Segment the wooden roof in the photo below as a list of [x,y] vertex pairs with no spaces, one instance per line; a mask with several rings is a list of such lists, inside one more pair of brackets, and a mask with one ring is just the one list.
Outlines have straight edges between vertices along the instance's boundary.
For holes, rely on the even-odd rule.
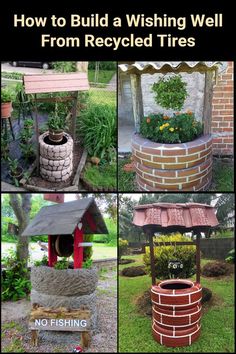
[[89,89],[89,84],[88,80],[87,73],[83,72],[77,72],[75,73],[48,74],[30,75],[24,75],[24,85],[26,94],[46,93],[61,92],[80,91],[84,91]]
[[146,62],[140,61],[136,61],[135,63],[131,64],[128,63],[119,65],[120,70],[129,74],[147,74],[164,73],[162,74],[173,72],[173,73],[186,72],[190,73],[197,72],[204,73],[208,71],[216,71],[220,63],[221,62],[193,61],[175,61],[171,62],[161,61],[153,61],[155,62],[150,61]]
[[153,203],[155,204],[140,205],[135,207],[133,221],[133,223],[137,226],[143,227],[150,226],[154,227],[155,231],[173,230],[177,231],[179,229],[186,231],[190,231],[196,229],[200,229],[204,230],[218,225],[219,224],[215,214],[215,211],[213,207],[205,204],[193,203]]
[[[94,199],[95,198],[84,198],[79,200],[43,207],[26,228],[22,234],[22,236],[56,235],[65,235],[72,234],[79,223],[82,222],[84,233],[89,234],[107,234],[108,232],[106,225]],[[91,217],[92,223],[88,222]]]

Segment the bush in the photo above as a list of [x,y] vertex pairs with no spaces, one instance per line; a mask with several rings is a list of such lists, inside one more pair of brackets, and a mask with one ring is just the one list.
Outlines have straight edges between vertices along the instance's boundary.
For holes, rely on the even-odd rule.
[[229,270],[229,269],[228,265],[224,262],[217,261],[215,262],[210,262],[204,265],[204,266],[202,269],[202,275],[206,276],[207,277],[215,277],[224,275],[228,274]]
[[202,290],[202,297],[201,302],[202,304],[209,301],[211,299],[212,295],[212,291],[209,289],[205,287],[203,287]]
[[155,142],[164,143],[181,143],[191,141],[201,135],[203,131],[203,127],[201,123],[196,120],[192,112],[189,111],[185,113],[176,113],[171,117],[167,116],[163,114],[152,114],[142,119],[140,127],[140,132],[143,137]]
[[59,270],[68,269],[69,265],[69,262],[67,258],[65,257],[63,257],[63,259],[56,262],[54,266],[54,270],[55,269]]
[[86,110],[81,111],[80,115],[78,119],[78,130],[81,137],[83,139],[84,145],[87,150],[89,155],[93,156],[110,161],[114,156],[112,153],[116,144],[116,110],[115,106],[104,104],[99,104],[91,103]]
[[[114,61],[100,61],[99,64],[99,70],[116,70],[116,62]],[[88,67],[89,70],[95,70],[96,66],[96,61],[90,61]]]
[[119,259],[125,254],[127,253],[128,249],[129,242],[126,240],[121,239],[123,238],[119,238],[119,251],[118,253]]
[[108,241],[108,235],[94,235],[94,243],[107,243]]
[[48,257],[45,255],[44,255],[41,260],[36,261],[34,262],[34,266],[48,266]]
[[[88,265],[92,257],[93,251],[92,246],[88,246],[90,247],[84,247],[83,252],[83,262],[88,262]],[[94,235],[92,234],[85,234],[84,237],[84,242],[93,242]]]
[[234,264],[235,262],[235,249],[233,249],[230,251],[229,252],[225,260],[227,261],[225,262],[232,263]]
[[145,267],[143,266],[133,266],[135,267],[130,267],[124,268],[121,272],[121,273],[123,276],[132,277],[140,276],[145,275],[147,274],[145,270]]
[[[180,233],[169,235],[164,235],[154,238],[154,241],[165,242],[173,242],[173,246],[160,246],[154,247],[155,271],[155,276],[160,279],[165,279],[169,278],[168,263],[169,259],[182,261],[183,265],[183,269],[179,275],[179,277],[188,278],[192,276],[195,272],[195,246],[178,246],[174,247],[175,242],[185,241],[189,241],[189,238],[180,234]],[[151,274],[150,257],[150,251],[149,247],[146,247],[146,252],[143,258],[145,264],[147,268],[148,273]]]
[[26,296],[30,292],[31,286],[29,279],[27,267],[27,260],[19,261],[17,259],[15,251],[10,251],[8,256],[4,257],[2,260],[2,262],[6,268],[2,272],[2,300],[11,300],[15,301]]

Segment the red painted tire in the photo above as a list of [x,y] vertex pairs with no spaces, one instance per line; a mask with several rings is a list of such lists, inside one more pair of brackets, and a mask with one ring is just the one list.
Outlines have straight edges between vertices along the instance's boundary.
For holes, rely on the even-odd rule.
[[201,306],[198,305],[190,309],[182,310],[168,310],[160,308],[159,307],[154,305],[152,309],[152,312],[153,318],[159,325],[174,326],[187,326],[192,325],[196,323],[200,320],[201,316]]
[[200,302],[202,295],[202,289],[200,284],[198,283],[187,280],[174,279],[172,280],[160,281],[157,285],[152,286],[151,295],[152,303],[160,308],[172,310],[178,309],[179,310],[191,308],[196,306]]
[[178,347],[191,345],[193,342],[197,340],[200,334],[200,326],[201,325],[197,324],[196,325],[187,330],[173,331],[175,330],[166,330],[159,326],[154,322],[152,328],[153,338],[161,344],[170,347]]

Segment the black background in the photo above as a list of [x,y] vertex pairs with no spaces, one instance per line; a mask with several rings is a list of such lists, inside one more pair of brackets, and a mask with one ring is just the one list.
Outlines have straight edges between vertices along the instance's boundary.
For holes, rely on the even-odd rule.
[[[18,60],[112,60],[122,61],[137,60],[233,60],[236,54],[234,32],[233,28],[236,21],[233,1],[197,1],[192,0],[187,2],[181,1],[158,1],[152,2],[127,0],[128,4],[124,7],[123,3],[110,1],[109,2],[101,1],[65,1],[53,6],[49,6],[50,2],[46,3],[42,1],[27,3],[20,0],[17,5],[11,4],[9,9],[1,12],[1,61]],[[160,17],[164,14],[177,17],[182,16],[189,18],[189,13],[212,15],[216,13],[223,13],[223,28],[193,28],[189,25],[186,30],[179,31],[172,28],[128,28],[124,26],[120,28],[69,28],[69,25],[64,28],[53,28],[49,26],[45,28],[13,28],[13,17],[15,13],[32,17],[37,16],[46,16],[51,17],[52,14],[69,18],[71,13],[79,14],[83,16],[88,16],[92,13],[99,13],[101,16],[109,12],[109,17],[118,16],[124,18],[125,13],[143,13],[147,16],[151,16],[156,12]],[[81,38],[87,33],[102,37],[113,36],[127,36],[132,32],[143,37],[150,33],[154,35],[164,33],[170,33],[174,36],[196,37],[196,47],[160,48],[156,39],[152,48],[143,47],[139,48],[119,48],[116,52],[110,48],[86,48],[82,47],[76,48],[65,48],[51,47],[41,48],[40,39],[42,33],[48,33],[53,36],[77,36]]]

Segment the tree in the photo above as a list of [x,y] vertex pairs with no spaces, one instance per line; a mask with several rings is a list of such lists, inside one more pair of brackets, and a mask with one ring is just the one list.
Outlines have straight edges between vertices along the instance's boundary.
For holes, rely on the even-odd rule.
[[31,194],[25,193],[23,193],[19,195],[17,194],[10,194],[10,200],[9,204],[10,204],[14,212],[18,222],[19,232],[19,237],[16,248],[16,255],[18,260],[21,260],[28,259],[29,252],[28,251],[28,237],[23,236],[21,235],[24,230],[29,222],[30,218],[31,204]]

